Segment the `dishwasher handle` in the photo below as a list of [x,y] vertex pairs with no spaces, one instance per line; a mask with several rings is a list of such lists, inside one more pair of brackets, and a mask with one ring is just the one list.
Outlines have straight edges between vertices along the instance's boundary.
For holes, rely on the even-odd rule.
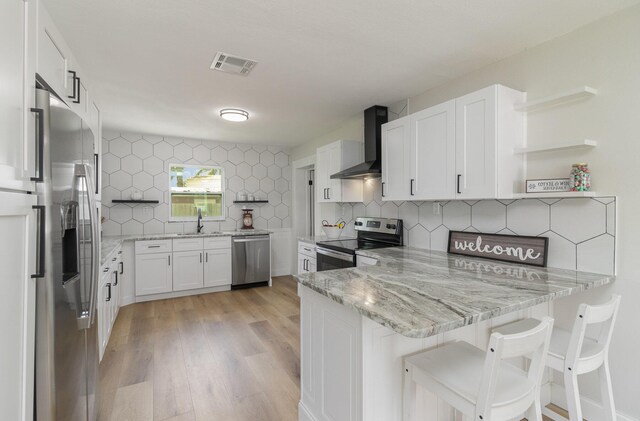
[[234,244],[235,243],[239,243],[254,242],[258,242],[267,241],[270,239],[267,237],[262,237],[260,238],[251,238],[233,239]]

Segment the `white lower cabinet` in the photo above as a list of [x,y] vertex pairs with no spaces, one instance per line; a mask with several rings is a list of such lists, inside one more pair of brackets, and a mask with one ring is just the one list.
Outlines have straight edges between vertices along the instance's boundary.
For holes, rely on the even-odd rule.
[[315,245],[309,243],[303,242],[298,242],[298,260],[297,272],[298,274],[316,272],[317,268],[316,264],[317,264],[316,256]]
[[300,420],[335,421],[362,421],[362,410],[361,406],[362,396],[361,316],[348,308],[325,298],[305,287],[299,286],[299,295],[301,299],[301,399],[299,408],[301,412]]
[[135,288],[137,296],[170,292],[173,288],[172,253],[168,252],[162,253],[136,254],[135,271]]
[[316,267],[317,262],[315,258],[311,258],[307,256],[302,255],[298,255],[298,274],[317,272],[317,265]]
[[173,255],[174,262],[173,267],[173,290],[176,291],[202,288],[204,279],[203,268],[203,251],[194,251],[174,252]]
[[103,265],[101,269],[101,274],[97,296],[97,318],[99,349],[99,353],[100,359],[102,359],[120,308],[121,295],[120,290],[121,286],[120,283],[124,267],[121,258],[121,253],[118,249]]
[[109,337],[109,318],[110,320],[108,309],[109,305],[108,300],[110,286],[109,283],[110,276],[108,267],[102,269],[100,283],[97,294],[97,312],[99,347],[100,360],[102,359]]
[[231,269],[231,249],[213,249],[211,250],[205,250],[204,275],[204,287],[212,287],[230,285],[232,276]]
[[[207,237],[205,238],[184,238],[171,240],[137,241],[135,245],[136,254],[135,283],[135,291],[137,297],[167,293],[197,290],[204,288],[223,287],[231,285],[232,278],[231,237]],[[147,297],[142,300],[154,299]]]

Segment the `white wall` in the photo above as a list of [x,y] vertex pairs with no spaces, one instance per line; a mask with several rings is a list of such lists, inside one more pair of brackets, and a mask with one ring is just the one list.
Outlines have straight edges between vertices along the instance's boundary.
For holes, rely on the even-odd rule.
[[[592,169],[593,188],[603,195],[618,196],[617,241],[618,279],[613,286],[599,289],[563,302],[563,306],[555,306],[558,325],[568,325],[573,316],[577,302],[581,300],[601,301],[614,291],[621,294],[623,298],[610,356],[615,397],[619,411],[640,419],[640,333],[635,306],[640,299],[640,269],[636,244],[640,231],[640,223],[637,218],[640,205],[635,169],[640,156],[640,131],[637,127],[640,114],[640,7],[634,7],[596,22],[564,36],[538,46],[409,99],[411,113],[495,83],[526,91],[531,99],[562,92],[583,85],[588,85],[599,89],[599,95],[586,101],[528,114],[528,140],[530,145],[585,139],[599,140],[599,146],[591,151],[573,151],[549,153],[528,157],[528,178],[566,176],[573,162],[587,161]],[[583,383],[585,394],[598,398],[598,393],[589,380]],[[310,151],[301,147],[291,153],[297,158]],[[324,137],[310,141],[317,147],[321,141],[337,140]]]

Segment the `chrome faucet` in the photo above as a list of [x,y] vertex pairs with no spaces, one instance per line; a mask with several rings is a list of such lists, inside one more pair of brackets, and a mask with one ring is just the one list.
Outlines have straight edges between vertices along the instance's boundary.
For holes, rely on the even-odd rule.
[[200,207],[198,207],[197,210],[197,232],[198,234],[202,233],[202,231],[204,227],[202,223],[202,212]]

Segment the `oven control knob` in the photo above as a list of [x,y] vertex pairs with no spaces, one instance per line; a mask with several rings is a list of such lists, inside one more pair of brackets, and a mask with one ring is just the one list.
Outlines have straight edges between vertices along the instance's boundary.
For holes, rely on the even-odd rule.
[[355,225],[357,226],[361,226],[364,224],[361,222],[355,222]]
[[392,224],[387,224],[386,227],[388,229],[394,229],[394,230],[396,229],[396,225]]

